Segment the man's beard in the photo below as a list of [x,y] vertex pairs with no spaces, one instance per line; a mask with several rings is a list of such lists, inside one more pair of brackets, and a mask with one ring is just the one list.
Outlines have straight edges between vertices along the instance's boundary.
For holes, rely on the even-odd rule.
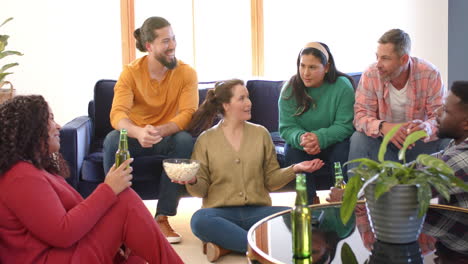
[[170,61],[166,60],[163,56],[160,56],[156,55],[155,57],[157,61],[158,61],[164,66],[169,69],[174,69],[177,65],[177,60],[174,56],[174,59]]
[[380,78],[384,81],[390,81],[394,79],[400,75],[404,70],[404,67],[402,66],[398,68],[395,71],[388,75],[384,76],[383,76]]
[[459,136],[454,134],[454,133],[447,131],[445,131],[439,127],[439,128],[436,134],[438,138],[442,139],[445,138],[453,139],[457,139]]

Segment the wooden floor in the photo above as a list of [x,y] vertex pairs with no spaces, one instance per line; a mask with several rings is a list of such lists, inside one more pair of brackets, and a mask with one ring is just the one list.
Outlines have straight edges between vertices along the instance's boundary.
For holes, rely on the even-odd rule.
[[[200,198],[182,198],[178,208],[178,214],[175,216],[170,218],[169,220],[173,228],[183,236],[183,241],[179,244],[174,244],[173,247],[181,257],[186,264],[202,264],[209,263],[206,258],[206,257],[202,252],[202,242],[192,234],[190,227],[190,218],[195,211],[201,207],[202,202]],[[293,206],[295,198],[295,193],[291,192],[287,192],[285,193],[273,193],[271,196],[274,205],[289,206]],[[230,264],[241,264],[248,263],[246,256],[243,254],[231,254],[222,257],[215,263]],[[157,200],[146,200],[144,202],[153,215],[154,215],[156,208]],[[327,191],[323,191],[318,193],[322,202],[324,202],[327,195]]]

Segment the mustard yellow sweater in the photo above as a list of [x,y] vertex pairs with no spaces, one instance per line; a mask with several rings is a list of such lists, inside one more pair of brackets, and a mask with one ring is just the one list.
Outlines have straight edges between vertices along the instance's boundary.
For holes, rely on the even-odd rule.
[[169,122],[173,122],[182,130],[186,128],[198,106],[198,85],[197,76],[195,70],[188,65],[179,60],[176,68],[167,71],[165,75],[161,81],[151,79],[149,73],[147,55],[125,66],[114,89],[114,95],[110,117],[112,126],[116,128],[119,121],[124,118],[128,118],[137,125],[142,127],[148,124],[153,125],[161,125]]
[[197,183],[193,185],[187,184],[186,186],[189,193],[194,196],[203,198],[203,208],[229,206],[260,205],[267,206],[272,204],[269,192],[280,188],[296,177],[291,167],[280,168],[278,163],[274,146],[268,130],[262,126],[246,122],[244,128],[240,151],[235,151],[224,135],[221,125],[222,120],[219,124],[201,134],[198,138],[191,158],[200,161],[201,165],[197,176]]

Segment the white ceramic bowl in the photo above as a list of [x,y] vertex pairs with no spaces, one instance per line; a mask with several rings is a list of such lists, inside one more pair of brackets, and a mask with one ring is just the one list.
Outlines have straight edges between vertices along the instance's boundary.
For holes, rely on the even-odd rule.
[[163,166],[166,173],[171,180],[178,181],[187,181],[191,180],[195,176],[199,169],[200,165],[198,161],[190,159],[164,159],[163,162]]

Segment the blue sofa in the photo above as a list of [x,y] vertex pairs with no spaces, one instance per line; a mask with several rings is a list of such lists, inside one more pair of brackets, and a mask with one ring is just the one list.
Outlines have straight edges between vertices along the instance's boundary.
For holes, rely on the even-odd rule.
[[[88,115],[77,117],[63,126],[60,132],[61,136],[61,153],[67,161],[70,167],[70,175],[68,182],[86,198],[96,187],[100,183],[104,181],[103,158],[102,147],[105,136],[113,129],[110,124],[109,115],[113,98],[115,80],[99,80],[94,86],[94,98],[88,103]],[[284,157],[284,142],[278,134],[278,101],[283,81],[256,80],[250,80],[246,83],[252,103],[252,117],[251,122],[263,125],[270,131],[275,145],[278,159],[281,166],[285,166]],[[162,160],[166,157],[157,155],[153,156],[136,158],[132,164],[134,178],[132,186],[142,199],[157,199],[159,194],[159,180],[162,169]],[[317,183],[317,189],[327,189],[333,184],[333,178],[328,172],[329,167],[325,166],[319,173],[325,175]],[[199,88],[200,103],[204,100],[208,88]],[[360,72],[351,74],[357,84],[360,78]],[[279,191],[293,190],[293,182]],[[208,87],[212,87],[208,82]]]

